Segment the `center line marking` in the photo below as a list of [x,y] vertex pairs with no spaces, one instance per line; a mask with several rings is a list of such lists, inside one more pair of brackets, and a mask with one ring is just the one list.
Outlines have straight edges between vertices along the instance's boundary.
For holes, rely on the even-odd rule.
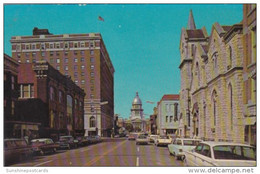
[[139,157],[137,157],[136,161],[136,165],[138,168],[139,164]]
[[47,163],[52,162],[54,160],[50,160],[42,163],[40,163],[36,165],[33,166],[35,167],[40,166]]

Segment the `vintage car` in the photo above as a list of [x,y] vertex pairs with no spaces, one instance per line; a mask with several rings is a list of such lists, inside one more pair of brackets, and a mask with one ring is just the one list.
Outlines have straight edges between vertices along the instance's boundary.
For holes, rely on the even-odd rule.
[[136,139],[136,145],[143,144],[148,144],[149,142],[149,140],[147,136],[143,134],[140,134]]
[[155,138],[155,142],[154,145],[159,146],[168,146],[166,145],[171,144],[172,140],[169,136],[166,135],[163,135],[159,136],[156,140]]
[[150,143],[154,143],[155,141],[159,136],[160,135],[149,135],[149,137],[148,138]]
[[185,157],[184,152],[184,151],[188,151],[194,149],[196,146],[197,145],[202,141],[198,139],[179,138],[175,138],[177,139],[173,140],[172,144],[170,144],[169,143],[168,148],[170,155],[176,156],[174,157],[177,159],[179,159],[184,160]]
[[253,147],[249,145],[235,143],[227,142],[215,142],[211,141],[213,142],[202,142],[197,145],[193,150],[185,152],[185,160],[184,160],[187,166],[201,166],[199,167],[208,166],[234,167],[236,166],[245,167],[250,166],[255,167],[256,165],[256,149]]
[[135,140],[135,138],[136,140],[135,135],[131,134],[128,136],[128,140]]
[[10,164],[13,162],[19,161],[30,158],[32,157],[32,153],[33,153],[31,146],[27,144],[27,142],[23,139],[17,139],[11,138],[13,139],[4,139],[4,164],[5,166]]
[[78,146],[78,140],[73,138],[72,136],[60,136],[58,143],[59,144],[59,148],[62,149],[67,148],[65,149],[77,148]]
[[39,139],[35,139],[31,140],[32,149],[34,154],[38,154],[43,155],[49,152],[54,153],[56,152],[59,147],[59,144],[53,142],[53,140],[49,138],[41,138]]

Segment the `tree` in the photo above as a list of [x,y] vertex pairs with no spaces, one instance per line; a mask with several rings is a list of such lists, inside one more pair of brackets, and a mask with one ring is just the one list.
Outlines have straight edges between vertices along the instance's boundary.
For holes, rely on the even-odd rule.
[[128,132],[132,132],[133,130],[133,125],[130,123],[126,123],[126,127],[125,128]]

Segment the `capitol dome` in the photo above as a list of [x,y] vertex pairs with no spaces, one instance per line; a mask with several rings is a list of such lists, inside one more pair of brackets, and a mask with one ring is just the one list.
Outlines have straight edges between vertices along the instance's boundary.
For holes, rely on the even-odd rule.
[[138,92],[136,92],[136,95],[132,103],[132,104],[136,104],[141,105],[142,103],[140,98],[139,97]]

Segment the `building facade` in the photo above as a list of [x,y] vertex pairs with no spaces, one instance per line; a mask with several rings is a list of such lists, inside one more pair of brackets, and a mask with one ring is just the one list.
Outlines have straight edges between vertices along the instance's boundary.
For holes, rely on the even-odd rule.
[[156,121],[157,121],[157,134],[161,135],[176,134],[179,127],[179,95],[173,94],[167,94],[169,95],[164,95],[160,101],[157,106],[158,110],[158,113]]
[[157,133],[157,123],[156,125],[157,121],[156,122],[157,118],[157,107],[154,107],[153,112],[152,116],[151,114],[150,116],[150,120],[151,134],[156,135]]
[[135,132],[146,131],[146,122],[143,112],[142,106],[142,102],[140,98],[139,97],[138,92],[136,92],[136,95],[132,103],[131,113],[130,117],[129,121],[130,120],[133,126],[133,128]]
[[28,120],[29,119],[41,123],[38,129],[27,128],[30,134],[35,134],[35,131],[37,130],[39,137],[50,137],[57,141],[60,135],[84,136],[84,97],[85,95],[84,90],[79,87],[67,76],[62,75],[59,71],[52,67],[48,62],[43,60],[44,61],[37,61],[34,63],[22,63],[19,65],[18,72],[19,98],[17,104],[17,111],[22,119]]
[[244,103],[243,109],[245,120],[245,142],[249,143],[250,144],[256,145],[256,4],[245,4],[243,7],[243,44],[244,49],[243,70],[243,84],[244,88],[243,97],[243,105]]
[[76,34],[66,34],[54,35],[49,33],[47,29],[40,29],[34,28],[32,36],[15,36],[11,38],[12,50],[12,57],[21,63],[33,63],[37,61],[46,60],[56,69],[65,75],[70,76],[75,83],[84,90],[86,94],[84,102],[84,119],[85,135],[97,135],[107,136],[110,134],[113,127],[114,105],[114,68],[111,61],[100,33]]
[[181,117],[179,131],[179,135],[183,137],[198,137],[206,140],[223,141],[229,141],[245,143],[245,124],[243,97],[245,92],[243,84],[244,75],[243,68],[244,53],[243,24],[241,23],[228,26],[222,26],[217,22],[213,24],[210,37],[207,33],[204,27],[197,30],[191,10],[187,28],[182,29],[180,45],[181,59],[181,63],[179,67],[181,71],[180,112]]

